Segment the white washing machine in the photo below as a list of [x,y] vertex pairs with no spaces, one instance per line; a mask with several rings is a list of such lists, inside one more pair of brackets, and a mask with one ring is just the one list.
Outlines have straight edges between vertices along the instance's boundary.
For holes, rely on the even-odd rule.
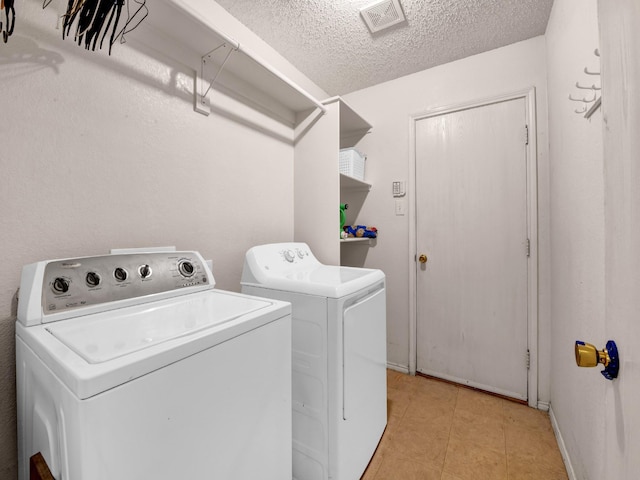
[[257,246],[247,252],[242,277],[242,293],[291,302],[293,321],[293,477],[298,480],[358,480],[368,465],[386,426],[387,417],[386,386],[386,318],[385,275],[379,270],[322,265],[304,243],[282,243]]
[[19,480],[29,479],[29,457],[41,451],[56,480],[168,480],[206,478],[225,480],[291,479],[291,309],[289,304],[214,289],[214,277],[197,252],[157,252],[89,257],[39,262],[23,268],[16,328]]

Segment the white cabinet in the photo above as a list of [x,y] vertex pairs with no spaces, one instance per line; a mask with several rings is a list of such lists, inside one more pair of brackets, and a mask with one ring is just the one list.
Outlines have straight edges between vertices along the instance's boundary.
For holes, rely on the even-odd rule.
[[363,242],[359,239],[340,242],[340,222],[339,207],[340,203],[348,203],[347,222],[354,223],[371,185],[339,173],[339,152],[341,148],[356,147],[359,142],[373,127],[339,97],[334,97],[323,102],[327,109],[327,113],[315,121],[304,134],[297,137],[295,149],[294,178],[294,239],[308,244],[318,259],[323,263],[336,265],[341,264],[341,242],[346,249],[348,244]]

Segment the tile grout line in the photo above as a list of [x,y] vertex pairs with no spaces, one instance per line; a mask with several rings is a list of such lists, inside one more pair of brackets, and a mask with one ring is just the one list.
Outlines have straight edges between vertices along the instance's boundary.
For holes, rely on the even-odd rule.
[[[378,480],[378,475],[382,467],[383,463],[385,459],[384,453],[382,451],[381,457],[382,459],[372,479],[373,480]],[[395,383],[399,391],[405,391],[406,385],[398,385],[398,379],[393,383]],[[401,422],[406,414],[408,408],[405,408],[401,415],[399,415],[399,419],[396,421]],[[395,388],[387,383],[387,390],[390,388]],[[386,435],[388,433],[391,437],[392,433],[390,432],[385,432]]]
[[502,414],[502,424],[504,439],[504,448],[505,454],[506,470],[507,480],[511,477],[510,473],[509,464],[509,459],[507,441],[507,414],[505,406],[506,404],[504,399],[501,406]]
[[445,450],[445,454],[440,474],[440,480],[442,480],[445,473],[445,468],[447,456],[449,455],[449,448],[453,423],[457,406],[460,391],[460,387],[456,387],[456,391],[455,402],[451,419],[447,440],[447,444]]

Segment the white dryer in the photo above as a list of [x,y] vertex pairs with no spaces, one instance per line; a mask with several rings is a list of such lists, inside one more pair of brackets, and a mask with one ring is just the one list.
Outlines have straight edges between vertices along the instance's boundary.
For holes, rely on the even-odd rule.
[[257,246],[247,251],[242,277],[242,293],[291,302],[293,322],[293,477],[298,480],[358,480],[366,468],[379,442],[387,423],[386,380],[386,318],[385,275],[379,270],[322,265],[304,243],[282,243]]
[[40,451],[56,480],[168,480],[206,478],[230,480],[266,479],[275,480],[291,479],[291,312],[289,304],[214,289],[214,278],[198,252],[157,252],[76,258],[35,263],[24,268],[21,283],[16,334],[19,480],[29,479],[29,457]]

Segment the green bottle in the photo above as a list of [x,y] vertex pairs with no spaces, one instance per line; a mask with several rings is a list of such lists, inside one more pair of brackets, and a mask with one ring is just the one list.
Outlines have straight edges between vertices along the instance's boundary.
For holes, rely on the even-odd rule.
[[344,203],[340,203],[340,233],[342,233],[344,225],[346,221],[346,214],[345,212],[347,208],[348,210],[348,204]]

